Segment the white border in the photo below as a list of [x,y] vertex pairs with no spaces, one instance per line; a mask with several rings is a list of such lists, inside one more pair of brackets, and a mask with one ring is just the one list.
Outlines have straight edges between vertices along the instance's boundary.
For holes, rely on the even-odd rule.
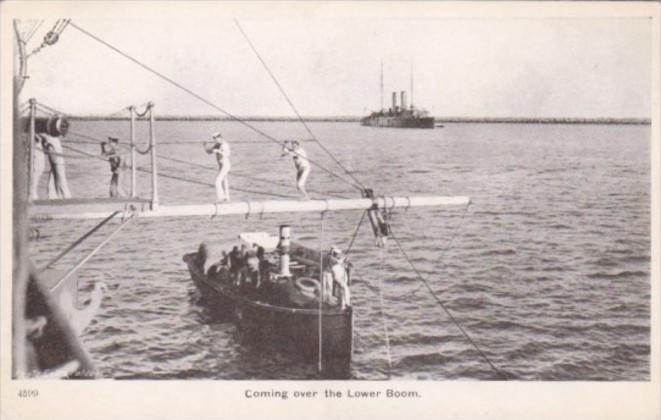
[[[659,302],[660,256],[659,216],[661,212],[660,129],[660,7],[659,3],[609,2],[475,2],[400,2],[273,2],[132,2],[21,1],[0,3],[2,67],[1,101],[2,113],[0,139],[1,257],[1,379],[2,399],[0,417],[10,419],[58,419],[161,418],[165,419],[232,418],[322,418],[363,419],[367,416],[378,418],[439,418],[620,419],[661,418],[660,345],[659,325],[661,310]],[[651,195],[652,235],[652,341],[651,380],[647,382],[514,382],[396,381],[392,382],[260,381],[221,381],[201,380],[179,381],[16,381],[10,379],[11,355],[11,181],[11,104],[13,18],[65,16],[75,18],[134,18],[142,16],[192,19],[210,14],[229,17],[250,18],[284,16],[303,19],[311,17],[342,18],[395,16],[399,18],[426,17],[518,18],[547,17],[649,17],[653,28],[652,57]],[[384,390],[388,388],[418,390],[424,398],[404,400],[383,399],[375,400],[328,399],[296,400],[263,399],[258,401],[245,399],[243,392],[247,389],[272,389],[308,389],[321,391],[325,389]],[[40,397],[34,399],[18,399],[17,391],[24,388],[38,388]]]

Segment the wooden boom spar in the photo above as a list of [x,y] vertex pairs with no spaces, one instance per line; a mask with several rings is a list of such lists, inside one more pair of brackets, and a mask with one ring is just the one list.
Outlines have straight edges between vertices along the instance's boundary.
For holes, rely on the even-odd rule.
[[39,219],[90,219],[107,217],[113,212],[119,210],[128,215],[132,214],[136,217],[183,217],[187,216],[256,215],[271,213],[284,213],[367,210],[376,206],[381,209],[404,209],[414,207],[456,207],[467,206],[470,202],[470,198],[463,196],[426,196],[394,197],[381,196],[373,198],[312,200],[292,200],[242,201],[204,204],[174,205],[161,205],[153,209],[137,201],[130,205],[120,199],[116,204],[107,199],[102,203],[76,203],[74,199],[70,204],[65,200],[60,200],[56,203],[50,203],[46,200],[33,204],[30,209],[30,216]]

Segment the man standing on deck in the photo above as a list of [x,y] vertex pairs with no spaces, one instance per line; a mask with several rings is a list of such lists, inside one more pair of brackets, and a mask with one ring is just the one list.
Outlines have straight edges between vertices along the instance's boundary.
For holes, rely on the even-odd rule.
[[324,300],[330,303],[335,284],[339,293],[339,304],[342,309],[351,305],[349,285],[349,274],[347,268],[346,257],[340,248],[332,247],[329,252],[328,265],[324,269],[324,273],[322,277],[322,284]]
[[305,199],[309,199],[309,197],[305,185],[310,172],[311,167],[305,150],[300,145],[299,141],[285,141],[283,144],[283,152],[281,156],[282,157],[289,155],[293,155],[293,159],[297,172],[297,181],[296,179],[297,190],[302,194]]
[[208,154],[215,153],[219,169],[215,181],[216,194],[218,202],[230,200],[228,174],[231,168],[230,159],[230,148],[228,143],[224,141],[220,132],[217,132],[212,135],[214,142],[212,146],[208,148],[205,143],[205,149]]
[[122,167],[122,159],[117,150],[118,144],[118,138],[112,137],[108,137],[108,142],[102,142],[101,145],[102,155],[107,158],[110,165],[111,173],[109,192],[109,196],[113,198],[126,196],[120,181],[120,174]]

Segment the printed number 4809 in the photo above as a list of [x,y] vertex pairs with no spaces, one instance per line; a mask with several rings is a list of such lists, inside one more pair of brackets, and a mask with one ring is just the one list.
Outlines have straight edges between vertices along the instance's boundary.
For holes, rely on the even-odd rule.
[[22,389],[18,391],[18,397],[21,398],[33,398],[38,397],[39,393],[37,389]]

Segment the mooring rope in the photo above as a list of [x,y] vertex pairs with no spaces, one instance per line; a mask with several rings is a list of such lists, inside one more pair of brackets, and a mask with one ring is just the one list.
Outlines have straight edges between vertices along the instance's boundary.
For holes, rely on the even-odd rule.
[[386,351],[388,366],[388,380],[391,376],[392,364],[392,359],[391,355],[389,335],[388,331],[387,318],[385,312],[385,306],[383,296],[383,285],[384,263],[384,251],[385,247],[380,247],[380,258],[379,281],[379,285],[378,290],[380,305],[380,312],[382,320],[383,329],[386,346]]
[[349,171],[317,138],[302,117],[284,89],[260,54],[248,36],[239,23],[237,19],[233,19],[236,25],[263,66],[282,94],[289,105],[307,131],[318,144],[335,162],[348,175],[364,190],[365,188],[364,184],[357,179],[354,174]]
[[39,271],[42,271],[52,266],[63,257],[72,250],[89,237],[108,222],[117,215],[121,211],[116,211],[99,223],[60,253],[49,262],[40,268],[39,267]]
[[53,291],[85,264],[92,257],[108,242],[128,224],[134,218],[134,214],[132,214],[127,218],[122,220],[120,224],[117,229],[110,234],[99,244],[82,259],[67,272],[56,284],[52,286],[50,290]]
[[[278,145],[283,146],[282,142],[263,131],[234,115],[207,99],[154,69],[86,30],[71,21],[69,25],[76,29],[83,34],[114,51],[139,66],[165,81],[183,91],[207,105],[224,114],[230,118]],[[364,188],[354,183],[326,168],[315,161],[306,157],[307,160],[324,171],[350,185],[362,192]]]
[[367,209],[362,213],[361,218],[354,231],[349,244],[346,251],[345,250],[345,255],[347,255],[351,252],[353,245],[358,233],[367,213]]
[[320,238],[319,251],[320,255],[319,266],[320,267],[319,274],[319,286],[320,290],[319,295],[318,318],[318,371],[321,372],[323,367],[322,362],[322,345],[323,343],[322,338],[323,332],[322,317],[324,293],[323,264],[324,231],[324,221],[325,211],[320,213],[321,218],[320,223]]
[[479,355],[483,358],[498,377],[502,379],[508,378],[504,371],[499,370],[491,361],[470,336],[461,325],[458,320],[454,317],[445,304],[435,293],[427,281],[413,263],[401,245],[399,241],[392,231],[390,236],[391,236],[408,263],[417,275],[418,278],[428,290],[430,294],[460,331],[470,344],[475,348]]
[[[466,207],[458,224],[456,224],[452,234],[448,243],[442,250],[440,255],[437,261],[441,262],[445,261],[447,252],[452,248],[453,243],[459,232],[463,226],[470,206],[470,202]],[[405,299],[416,294],[420,290],[425,286],[421,283],[416,289],[401,297]]]

